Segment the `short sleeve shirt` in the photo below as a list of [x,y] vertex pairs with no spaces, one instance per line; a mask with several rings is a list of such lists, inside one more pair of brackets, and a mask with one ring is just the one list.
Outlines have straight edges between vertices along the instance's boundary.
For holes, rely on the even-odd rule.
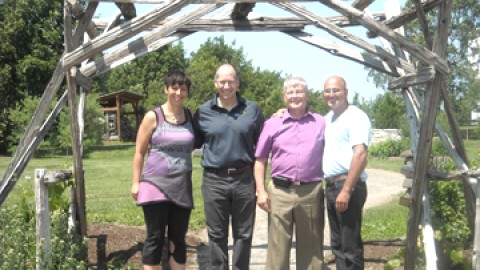
[[273,117],[266,121],[258,142],[255,154],[256,158],[268,158],[271,151],[271,175],[286,177],[296,181],[309,182],[321,181],[323,177],[322,160],[325,140],[324,136],[325,124],[325,120],[321,115],[310,112],[305,113],[300,119],[293,119],[287,110],[282,117]]
[[[371,138],[371,124],[367,115],[362,110],[350,104],[349,107],[339,116],[335,118],[331,110],[325,117],[326,121],[325,141],[326,140],[323,163],[323,166],[325,177],[330,177],[348,172],[353,155],[353,147],[356,145],[363,144],[368,146]],[[360,177],[364,182],[368,176],[364,170]]]

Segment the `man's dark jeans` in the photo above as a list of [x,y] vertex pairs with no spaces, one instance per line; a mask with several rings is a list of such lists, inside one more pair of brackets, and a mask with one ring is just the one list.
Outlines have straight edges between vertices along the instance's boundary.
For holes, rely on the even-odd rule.
[[335,256],[336,270],[351,270],[364,269],[363,245],[361,235],[362,212],[367,196],[367,190],[366,183],[359,180],[351,193],[348,209],[341,213],[336,210],[335,203],[337,197],[343,187],[344,181],[336,182],[326,187],[327,209],[331,235],[331,245],[332,251]]
[[206,218],[209,240],[211,264],[211,269],[228,270],[228,232],[230,217],[232,221],[232,232],[234,241],[233,248],[232,269],[237,270],[244,270],[249,269],[250,256],[255,216],[256,203],[255,186],[252,169],[250,168],[244,172],[234,175],[220,174],[204,171],[202,190],[204,201],[204,209]]

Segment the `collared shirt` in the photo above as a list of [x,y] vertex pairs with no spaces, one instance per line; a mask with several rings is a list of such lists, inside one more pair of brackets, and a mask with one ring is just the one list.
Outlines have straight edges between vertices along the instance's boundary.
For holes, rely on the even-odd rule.
[[258,142],[255,156],[259,158],[268,158],[271,151],[271,176],[282,176],[297,181],[307,182],[320,181],[323,177],[322,160],[325,141],[324,135],[325,125],[325,120],[321,115],[308,111],[299,119],[293,119],[287,110],[282,117],[273,117],[266,121]]
[[[332,177],[344,173],[348,173],[353,155],[353,147],[356,145],[363,144],[368,147],[371,135],[371,124],[367,115],[360,109],[352,105],[350,105],[343,113],[334,119],[332,110],[325,117],[327,125],[326,127],[325,136],[326,141],[323,164],[323,168],[325,173],[325,177]],[[368,176],[364,170],[360,177],[364,182]]]
[[255,147],[263,126],[264,120],[263,114],[259,106],[255,103],[249,100],[244,99],[237,92],[237,105],[230,112],[225,109],[218,106],[217,101],[217,94],[210,100],[199,107],[194,116],[194,122],[196,141],[195,143],[196,149],[204,145],[203,154],[202,166],[209,168],[239,168],[253,164]]

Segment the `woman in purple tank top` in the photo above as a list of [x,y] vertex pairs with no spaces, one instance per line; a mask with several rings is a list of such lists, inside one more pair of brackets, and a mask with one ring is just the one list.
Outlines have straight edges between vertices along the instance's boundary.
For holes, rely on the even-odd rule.
[[167,231],[168,241],[168,261],[171,269],[185,269],[186,257],[186,250],[185,237],[193,204],[192,191],[192,153],[194,142],[194,135],[190,111],[182,106],[186,99],[191,85],[190,79],[181,71],[171,71],[164,77],[164,91],[167,96],[167,101],[162,105],[146,114],[139,128],[136,143],[136,149],[133,162],[133,182],[131,192],[132,196],[143,209],[147,233],[142,254],[142,260],[145,270],[159,270],[164,240],[165,231]]

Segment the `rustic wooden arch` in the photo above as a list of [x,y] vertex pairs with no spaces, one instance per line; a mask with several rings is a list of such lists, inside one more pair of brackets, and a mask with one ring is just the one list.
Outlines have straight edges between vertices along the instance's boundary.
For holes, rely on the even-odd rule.
[[[389,84],[390,89],[400,89],[406,102],[415,164],[413,175],[412,199],[409,213],[406,248],[405,269],[414,269],[418,232],[422,214],[422,198],[425,192],[428,161],[431,150],[433,133],[435,128],[458,167],[463,182],[470,228],[475,234],[475,247],[480,241],[479,227],[480,221],[475,221],[474,202],[476,181],[474,172],[470,170],[453,108],[447,94],[446,79],[449,69],[446,59],[447,39],[451,18],[452,0],[413,0],[414,7],[403,11],[399,14],[370,14],[364,10],[375,0],[354,0],[351,5],[338,0],[300,1],[204,0],[191,1],[187,0],[90,0],[85,8],[78,0],[65,0],[64,18],[65,50],[45,90],[40,103],[0,183],[0,205],[4,201],[16,183],[34,152],[63,106],[68,99],[74,146],[73,150],[79,225],[81,233],[86,235],[86,221],[83,164],[82,159],[83,108],[86,94],[91,88],[92,78],[143,55],[198,31],[278,31],[336,55],[359,63],[397,78]],[[256,2],[266,2],[290,12],[293,16],[283,17],[250,16]],[[114,20],[106,21],[91,19],[100,1],[115,2],[120,11]],[[423,30],[425,47],[404,37],[401,28],[406,23],[417,19]],[[380,36],[384,44],[383,48],[375,45],[346,31],[342,27],[350,25],[362,25],[368,30],[370,37]],[[361,50],[352,49],[319,38],[302,30],[307,25],[314,26],[341,40],[354,45]],[[322,17],[305,8],[297,2],[319,2],[343,15],[335,17]],[[448,117],[453,136],[452,142],[435,122],[441,99]],[[52,112],[47,116],[48,109],[53,101],[65,77],[68,87]],[[149,12],[137,18],[135,5],[140,3],[161,4]],[[436,29],[429,29],[425,15],[432,10],[438,11]],[[110,53],[100,56],[102,52],[139,35],[137,39],[119,47]],[[175,18],[171,16],[187,5],[195,6],[191,11]],[[480,260],[476,260],[479,250],[475,248],[473,264],[474,269],[480,269]],[[414,85],[426,85],[426,91],[423,97],[419,95]],[[425,69],[417,70],[411,59],[419,61]],[[223,9],[212,17],[206,15],[217,9]],[[368,52],[370,56],[365,56],[361,52]]]

